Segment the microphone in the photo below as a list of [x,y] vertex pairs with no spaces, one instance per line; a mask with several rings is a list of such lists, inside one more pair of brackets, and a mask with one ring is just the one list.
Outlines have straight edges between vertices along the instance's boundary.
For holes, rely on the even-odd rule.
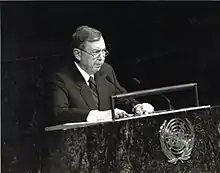
[[107,74],[106,78],[108,81],[109,82],[120,92],[123,93],[127,92],[121,88],[120,88],[116,85],[115,84],[109,76]]
[[[107,81],[111,83],[120,93],[126,93],[127,91],[125,89],[121,88],[116,85],[115,84],[112,80],[107,74],[106,77]],[[135,101],[131,98],[127,98],[129,99],[125,99],[134,107],[135,106],[135,102],[137,101]]]
[[[115,84],[112,80],[108,75],[106,75],[106,78],[119,92],[124,93],[127,91],[123,90],[121,89],[123,88],[120,88],[116,85]],[[175,110],[175,109],[171,103],[171,102],[168,97],[162,94],[160,94],[158,95],[165,99],[168,104],[169,110]],[[136,84],[140,85],[141,84],[140,80],[135,77],[132,78],[132,79],[135,83]],[[133,103],[129,100],[132,104],[134,107],[134,103]]]
[[[169,110],[175,110],[175,109],[171,103],[170,99],[166,96],[163,94],[159,94],[159,96],[165,99],[168,104]],[[141,84],[140,80],[135,77],[132,78],[132,80],[136,83],[134,84],[140,85]]]
[[140,85],[141,81],[140,83],[140,79],[139,81],[136,77],[133,77],[132,79],[135,83],[136,84]]
[[167,102],[169,107],[169,110],[175,110],[175,109],[171,103],[168,97],[162,94],[159,95],[164,98]]

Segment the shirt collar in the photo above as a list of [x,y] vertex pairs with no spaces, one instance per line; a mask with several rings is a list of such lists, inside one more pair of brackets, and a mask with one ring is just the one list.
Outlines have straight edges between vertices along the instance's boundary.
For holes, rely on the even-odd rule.
[[84,72],[86,71],[82,69],[78,64],[79,63],[74,62],[77,68],[78,69],[85,80],[88,86],[89,84],[89,82],[88,81],[90,77],[93,77],[94,79],[94,75],[90,75],[86,72]]

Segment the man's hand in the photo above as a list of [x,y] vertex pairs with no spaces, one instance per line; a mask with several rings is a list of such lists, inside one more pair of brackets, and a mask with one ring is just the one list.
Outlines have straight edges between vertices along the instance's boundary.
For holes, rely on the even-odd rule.
[[[112,114],[111,110],[101,111],[97,110],[93,110],[89,112],[87,119],[88,122],[92,122],[105,121],[111,121],[112,119]],[[117,108],[113,109],[115,110],[115,116],[116,120],[118,118],[128,117],[130,115],[125,111]]]
[[143,104],[139,104],[135,105],[133,110],[135,111],[133,112],[139,115],[145,115],[149,113],[152,113],[154,110],[154,108],[151,104],[147,103],[141,103]]
[[116,120],[118,118],[128,117],[129,115],[126,111],[116,108],[115,111],[115,116]]

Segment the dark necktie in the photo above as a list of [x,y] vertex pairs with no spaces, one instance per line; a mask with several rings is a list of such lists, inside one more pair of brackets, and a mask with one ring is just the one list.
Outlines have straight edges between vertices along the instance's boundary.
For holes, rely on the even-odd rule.
[[92,94],[94,100],[98,109],[99,106],[99,102],[97,88],[96,83],[93,77],[90,77],[88,83],[89,81],[89,87]]

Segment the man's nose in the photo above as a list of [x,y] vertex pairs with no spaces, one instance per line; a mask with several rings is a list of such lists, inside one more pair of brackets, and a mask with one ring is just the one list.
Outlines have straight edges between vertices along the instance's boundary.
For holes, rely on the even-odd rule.
[[101,52],[97,58],[97,60],[101,61],[102,60],[106,57],[104,56]]

